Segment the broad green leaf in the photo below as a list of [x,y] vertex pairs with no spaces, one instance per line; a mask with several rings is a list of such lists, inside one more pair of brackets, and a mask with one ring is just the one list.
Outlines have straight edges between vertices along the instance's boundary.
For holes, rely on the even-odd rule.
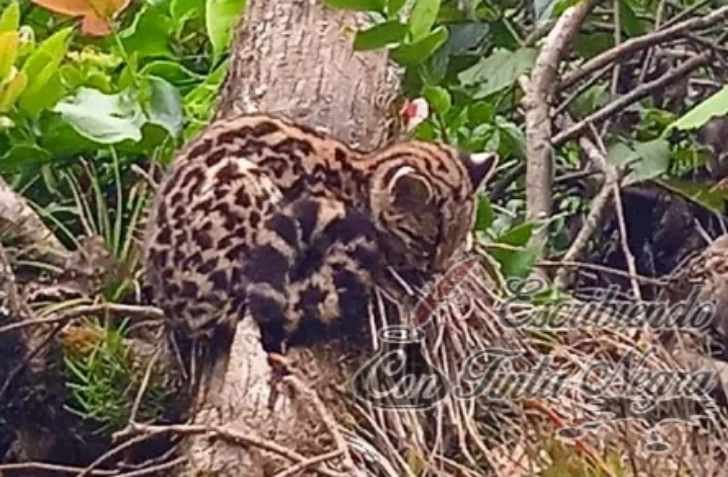
[[222,53],[228,48],[232,37],[233,30],[238,19],[245,9],[246,4],[246,0],[206,0],[206,9],[205,13],[206,25],[208,36],[213,48],[213,53],[215,58],[219,58]]
[[194,85],[205,79],[205,77],[186,68],[178,62],[166,60],[156,60],[148,63],[138,72],[143,76],[154,76],[162,78],[181,89],[186,85]]
[[7,80],[14,66],[17,57],[18,47],[18,33],[15,31],[4,31],[0,33],[0,85]]
[[590,87],[577,96],[568,108],[571,113],[579,117],[583,117],[594,111],[595,109],[604,105],[609,100],[608,87],[607,83],[601,83]]
[[496,50],[489,56],[481,60],[476,64],[460,73],[458,78],[463,86],[471,86],[475,88],[475,99],[483,98],[513,85],[521,75],[527,73],[531,68],[537,56],[537,50],[530,48],[522,48],[515,51],[500,49]]
[[584,32],[580,32],[573,43],[574,51],[581,57],[586,58],[590,58],[599,54],[613,47],[614,45],[614,35],[611,33],[597,31],[588,33]]
[[17,32],[19,28],[20,16],[20,10],[18,2],[14,0],[5,8],[0,16],[0,32],[5,32],[10,31]]
[[405,4],[407,0],[388,0],[386,6],[386,12],[389,18],[395,17],[400,11]]
[[436,112],[440,114],[446,114],[452,105],[452,100],[450,94],[447,89],[437,86],[426,86],[423,91],[424,96]]
[[490,32],[490,25],[485,22],[469,22],[450,25],[448,27],[450,34],[447,44],[450,55],[482,55],[484,48],[488,46],[486,40]]
[[392,59],[404,66],[415,66],[421,63],[431,56],[437,49],[445,43],[448,37],[448,30],[441,26],[434,30],[429,35],[414,43],[402,44],[391,52]]
[[13,106],[26,87],[28,82],[24,72],[20,71],[9,81],[0,87],[0,112],[6,112]]
[[535,225],[532,223],[523,223],[512,228],[494,240],[494,242],[518,248],[514,250],[510,250],[501,248],[494,248],[489,251],[490,255],[500,263],[504,275],[508,277],[515,276],[523,276],[527,275],[541,254],[541,249],[534,247],[526,247],[532,235]]
[[151,56],[173,56],[169,43],[170,33],[173,28],[173,22],[167,11],[166,4],[160,5],[149,4],[140,9],[134,18],[130,26],[118,34],[127,53],[135,55],[140,59]]
[[500,133],[501,143],[498,149],[498,153],[503,157],[514,156],[522,158],[526,158],[526,137],[524,132],[515,123],[511,122],[500,116],[496,117],[496,123]]
[[408,31],[407,26],[400,23],[399,21],[394,20],[388,22],[382,23],[365,30],[357,32],[353,46],[354,50],[363,51],[381,48],[385,46],[403,41]]
[[534,247],[527,247],[522,250],[495,250],[490,252],[491,256],[497,260],[500,264],[503,275],[507,277],[525,277],[530,273],[534,265],[541,255],[540,249]]
[[623,166],[627,163],[633,161],[639,157],[636,152],[623,142],[616,142],[608,147],[607,156],[607,162],[615,167],[619,167]]
[[80,154],[98,151],[98,144],[81,135],[67,122],[59,115],[53,114],[41,116],[39,123],[40,134],[38,138],[40,146],[49,151],[57,159],[76,157]]
[[496,109],[496,105],[487,101],[478,101],[470,104],[468,110],[468,119],[470,124],[474,126],[491,122],[494,120]]
[[53,157],[48,151],[35,145],[25,144],[12,145],[12,147],[0,157],[0,171],[5,172],[16,172],[20,169],[26,167],[36,167],[51,161]]
[[703,184],[679,179],[669,178],[655,181],[666,188],[682,195],[688,199],[693,201],[710,211],[719,214],[723,214],[724,209],[724,205],[728,200],[728,190],[711,184]]
[[205,0],[172,0],[170,4],[170,15],[175,22],[178,30],[184,21],[189,17],[193,15],[199,15],[201,18],[204,14],[205,8]]
[[646,32],[644,27],[631,5],[625,0],[621,0],[619,3],[622,28],[625,33],[630,37],[640,36]]
[[526,245],[530,239],[536,224],[530,223],[523,223],[518,225],[517,225],[498,237],[495,242],[517,247]]
[[485,231],[492,225],[494,218],[494,212],[489,199],[486,195],[480,195],[478,201],[475,226],[475,230]]
[[148,77],[151,88],[151,96],[149,104],[146,109],[149,118],[149,122],[159,125],[169,132],[172,137],[178,136],[182,129],[183,119],[183,115],[181,103],[181,98],[176,88],[163,79],[155,77]]
[[632,148],[622,142],[618,142],[609,146],[607,162],[620,168],[630,161],[632,170],[627,178],[626,183],[636,183],[655,178],[666,172],[669,166],[671,155],[669,143],[663,139],[657,139],[642,143],[634,143]]
[[662,135],[666,137],[671,129],[689,130],[699,128],[706,124],[712,117],[728,115],[728,86],[724,86],[722,89],[696,106],[669,126]]
[[372,11],[383,12],[384,8],[384,0],[325,0],[325,5],[331,8],[340,9],[344,9],[362,11]]
[[53,110],[58,113],[81,135],[95,142],[103,144],[113,144],[127,139],[138,141],[142,139],[141,127],[146,121],[141,106],[126,92],[113,95],[107,95],[96,90],[87,88],[80,88],[75,96],[58,103]]
[[417,0],[411,13],[409,20],[409,29],[414,43],[428,35],[435,22],[440,6],[440,0]]
[[[69,27],[56,32],[40,44],[37,48],[28,58],[24,64],[22,69],[28,80],[28,84],[18,100],[21,108],[32,116],[36,117],[42,109],[52,106],[58,98],[56,96],[60,90],[57,73],[59,66],[65,55],[73,29]],[[49,91],[49,86],[53,91]]]
[[666,172],[670,164],[671,155],[669,143],[663,139],[656,139],[651,141],[634,144],[635,150],[641,160],[633,166],[633,172],[629,178],[631,181],[638,182],[651,179],[659,176]]

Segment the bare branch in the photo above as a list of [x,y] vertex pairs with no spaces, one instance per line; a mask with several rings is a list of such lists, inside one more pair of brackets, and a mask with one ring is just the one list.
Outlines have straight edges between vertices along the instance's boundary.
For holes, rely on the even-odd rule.
[[667,28],[629,40],[607,51],[588,61],[577,70],[565,75],[557,89],[562,90],[572,85],[584,77],[619,59],[627,56],[641,49],[671,40],[687,32],[692,32],[715,24],[728,18],[728,6],[716,9],[708,15],[684,21]]
[[670,84],[683,78],[696,69],[707,64],[710,59],[710,52],[706,52],[684,62],[678,66],[669,70],[666,74],[659,78],[650,82],[644,83],[629,93],[621,97],[588,116],[566,130],[553,137],[552,142],[552,146],[558,146],[580,134],[588,125],[597,123],[621,111],[628,106],[638,101],[647,96],[653,91]]
[[[527,169],[526,174],[528,219],[533,220],[548,217],[552,210],[552,200],[553,164],[551,140],[552,129],[549,114],[550,103],[555,91],[557,74],[560,62],[580,28],[588,13],[594,4],[593,0],[587,0],[567,9],[546,38],[537,59],[529,81],[524,81],[524,101],[527,143]],[[545,235],[544,230],[534,239],[538,242],[543,242]]]

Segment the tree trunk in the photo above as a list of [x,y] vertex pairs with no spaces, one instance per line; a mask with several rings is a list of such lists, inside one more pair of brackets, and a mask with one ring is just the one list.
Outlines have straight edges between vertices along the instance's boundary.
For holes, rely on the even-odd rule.
[[[257,111],[281,114],[301,123],[323,129],[356,147],[370,149],[380,146],[387,138],[389,127],[388,107],[395,95],[398,83],[384,53],[355,53],[352,49],[353,32],[364,23],[359,15],[325,8],[320,1],[302,0],[275,1],[251,0],[233,46],[230,68],[216,117],[230,116]],[[321,420],[311,414],[313,408],[299,393],[295,398],[283,395],[274,400],[271,368],[261,346],[257,326],[250,318],[240,321],[230,355],[230,362],[222,391],[214,396],[195,417],[196,423],[225,426],[262,441],[272,441],[303,454],[315,444],[322,442]],[[197,475],[202,472],[234,476],[262,476],[291,465],[291,461],[260,452],[255,446],[235,447],[198,436],[192,440],[188,453],[187,475]],[[295,350],[286,356],[292,363],[301,362],[307,374],[316,370],[317,388],[345,382],[341,360],[343,346],[331,345],[305,350]],[[346,469],[347,458],[338,458],[347,475],[355,475],[352,469]]]

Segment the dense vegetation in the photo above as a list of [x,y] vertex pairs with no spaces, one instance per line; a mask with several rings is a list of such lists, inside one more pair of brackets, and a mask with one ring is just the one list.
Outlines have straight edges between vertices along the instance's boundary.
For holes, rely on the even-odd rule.
[[[328,7],[366,11],[373,26],[350,34],[356,51],[386,49],[403,72],[401,114],[407,133],[422,139],[445,141],[471,152],[496,151],[502,157],[498,176],[480,203],[476,225],[479,242],[499,265],[502,277],[524,276],[570,249],[597,194],[595,178],[607,175],[608,168],[623,178],[625,209],[640,210],[641,187],[670,191],[668,203],[686,204],[691,233],[694,221],[709,236],[724,230],[725,174],[717,140],[705,139],[716,118],[728,113],[725,19],[685,35],[675,35],[626,59],[588,72],[581,84],[563,82],[550,100],[552,111],[567,113],[572,125],[586,120],[607,163],[594,165],[574,136],[554,134],[552,212],[547,219],[532,219],[527,208],[526,168],[528,152],[523,80],[533,71],[544,37],[574,1],[326,0]],[[138,233],[153,180],[179,147],[210,121],[225,73],[233,29],[246,0],[147,0],[139,2],[50,0],[0,2],[0,174],[9,185],[28,200],[62,242],[75,249],[81,236],[101,235],[117,263],[103,293],[103,299],[117,304],[132,301],[140,294]],[[65,339],[65,374],[70,397],[67,407],[89,425],[93,434],[107,437],[128,421],[137,387],[133,359],[122,345],[128,322],[92,321],[100,331],[96,338]],[[564,80],[592,59],[632,39],[647,36],[714,11],[722,2],[696,1],[619,0],[597,3],[580,30],[559,80]],[[611,215],[580,252],[585,261],[616,267],[620,271],[656,276],[667,273],[693,248],[676,250],[671,241],[685,241],[665,208],[646,219],[626,213],[629,228],[635,231],[629,242],[637,262],[630,271],[628,255],[620,252],[619,218]],[[140,411],[145,417],[158,416],[168,395],[151,388]],[[704,56],[705,60],[686,74],[661,82],[677,65]],[[45,266],[19,255],[19,264],[36,272]],[[545,243],[533,238],[543,225],[549,237]],[[633,91],[645,93],[620,104]]]

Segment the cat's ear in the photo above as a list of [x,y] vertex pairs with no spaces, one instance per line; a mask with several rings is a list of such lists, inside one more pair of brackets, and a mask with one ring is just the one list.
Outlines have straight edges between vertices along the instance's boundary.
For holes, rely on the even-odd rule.
[[476,190],[490,178],[494,172],[498,163],[499,158],[497,154],[488,152],[474,154],[464,153],[459,154],[460,159],[464,164],[467,170],[474,190]]
[[387,190],[394,206],[409,210],[415,210],[420,209],[427,205],[432,197],[432,188],[424,177],[417,173],[413,167],[405,165],[398,168],[394,173],[388,184]]

